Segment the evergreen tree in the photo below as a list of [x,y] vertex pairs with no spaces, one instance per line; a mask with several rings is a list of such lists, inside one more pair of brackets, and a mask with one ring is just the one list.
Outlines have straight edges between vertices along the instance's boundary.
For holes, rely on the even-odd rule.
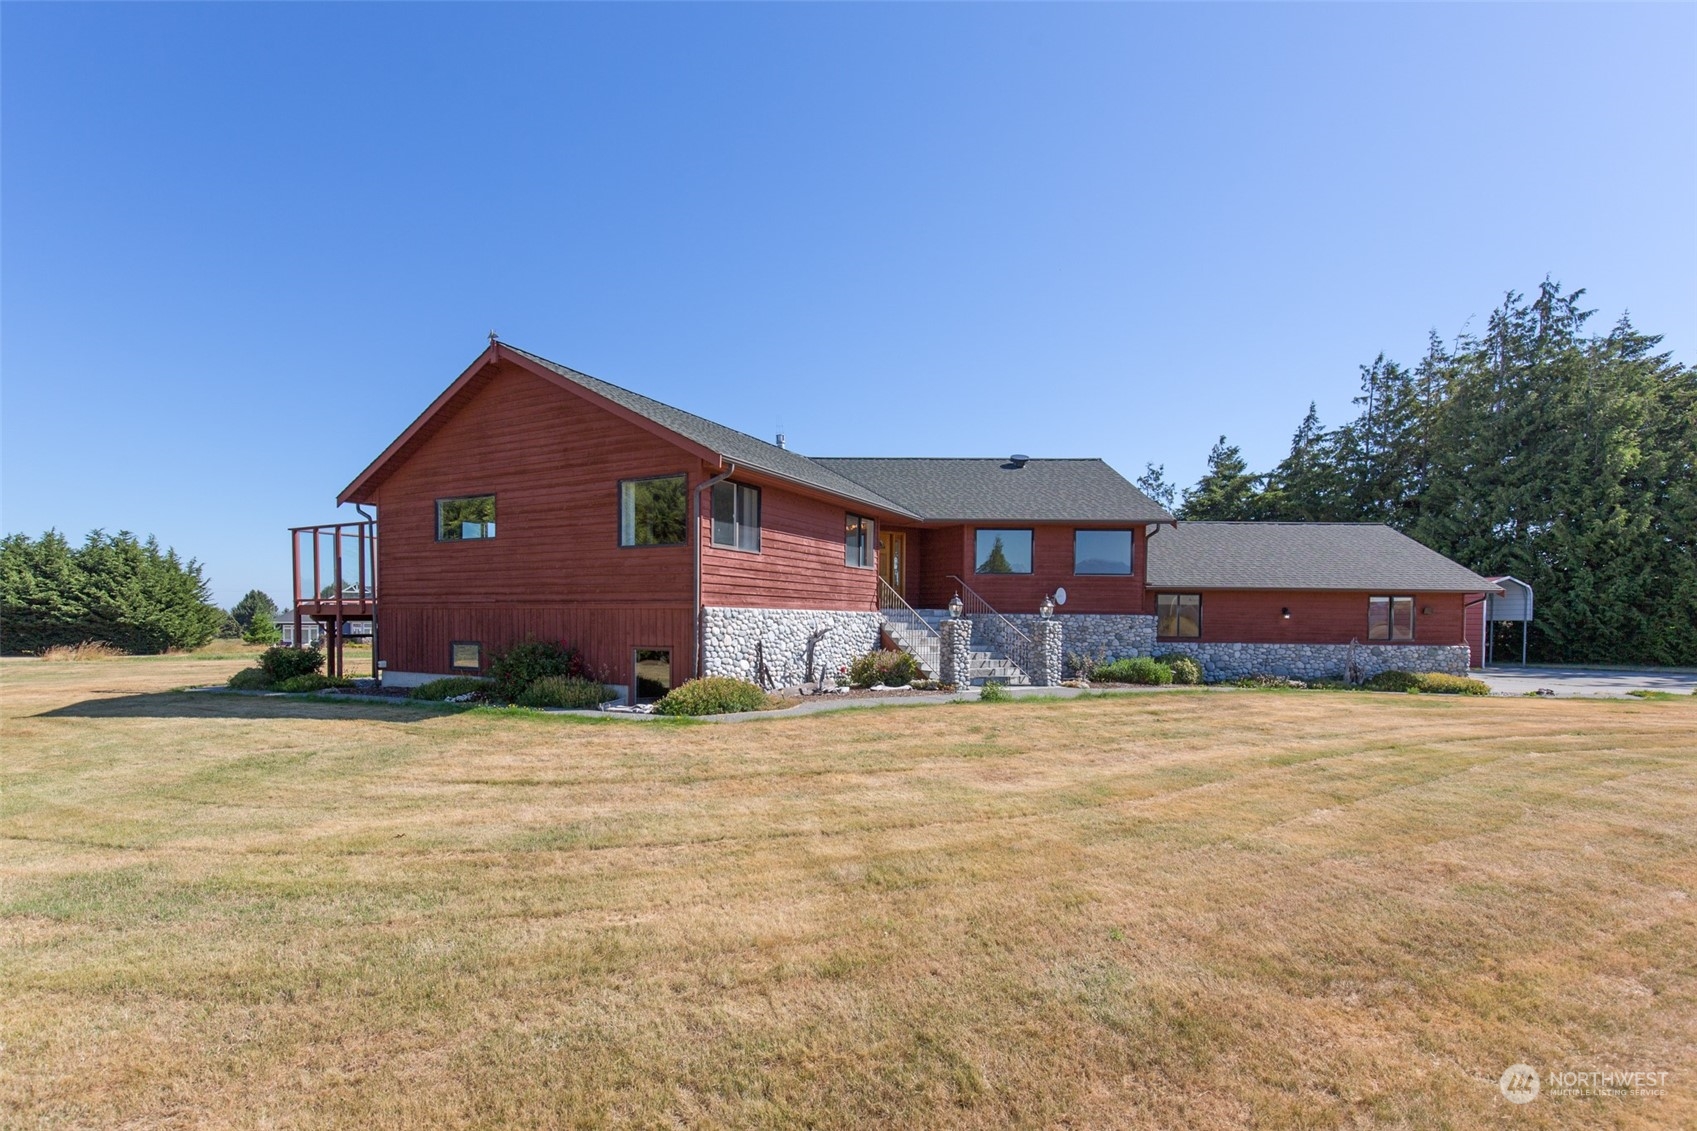
[[256,618],[268,619],[276,615],[278,608],[272,599],[265,593],[257,589],[252,589],[231,608],[230,613],[244,632],[248,630]]
[[1174,509],[1177,493],[1176,488],[1166,480],[1164,464],[1159,466],[1149,461],[1144,472],[1136,481],[1136,486],[1146,495],[1170,512]]
[[1014,569],[1006,556],[1002,537],[996,536],[990,551],[982,563],[978,567],[978,573],[1011,574]]
[[281,642],[282,636],[281,631],[273,619],[274,613],[260,613],[255,615],[242,635],[243,641],[247,643],[273,645]]
[[1225,435],[1221,435],[1209,454],[1206,472],[1194,487],[1185,491],[1178,517],[1190,520],[1242,520],[1256,517],[1258,477],[1249,473],[1239,447],[1227,444]]
[[1320,521],[1334,518],[1341,489],[1336,470],[1335,438],[1322,428],[1316,404],[1311,402],[1308,411],[1293,436],[1289,453],[1271,473],[1259,507],[1260,517],[1297,521]]

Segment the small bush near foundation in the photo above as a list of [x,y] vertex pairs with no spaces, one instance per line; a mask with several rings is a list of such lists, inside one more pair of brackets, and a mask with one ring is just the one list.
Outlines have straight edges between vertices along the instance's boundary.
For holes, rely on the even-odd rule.
[[491,695],[493,685],[490,681],[479,677],[463,676],[451,676],[430,681],[409,690],[409,698],[415,700],[441,702],[467,695],[482,697]]
[[688,681],[671,690],[653,705],[654,714],[677,716],[699,716],[760,710],[768,706],[768,697],[764,690],[750,682],[722,676],[709,676]]
[[529,708],[593,709],[614,696],[605,685],[598,682],[565,676],[547,676],[536,681],[517,696],[516,705]]
[[1421,678],[1412,672],[1396,670],[1382,672],[1364,681],[1362,686],[1369,690],[1392,692],[1409,692],[1417,689]]
[[1203,668],[1198,661],[1188,655],[1176,653],[1155,657],[1155,661],[1165,665],[1172,670],[1174,684],[1197,685],[1202,683],[1204,678]]
[[886,649],[872,651],[854,659],[849,666],[850,686],[862,688],[883,684],[894,687],[908,685],[921,676],[916,659],[909,653]]
[[306,675],[319,671],[325,662],[323,653],[314,649],[301,649],[290,646],[277,646],[268,649],[259,657],[259,665],[273,681],[279,683],[297,676]]
[[103,641],[86,640],[76,644],[64,644],[51,646],[42,652],[40,658],[46,662],[84,662],[120,658],[126,655],[123,650]]
[[1090,677],[1092,683],[1118,683],[1148,685],[1167,685],[1175,682],[1173,669],[1148,657],[1121,658],[1096,666]]
[[583,656],[577,649],[561,643],[528,640],[514,646],[491,661],[488,670],[489,679],[493,681],[493,695],[505,702],[516,702],[520,695],[536,681],[549,677],[563,677],[584,679],[588,674]]
[[331,688],[350,688],[354,685],[352,679],[325,676],[319,673],[306,673],[277,682],[275,689],[282,692],[295,693],[313,692]]
[[993,680],[987,682],[982,686],[979,701],[981,702],[1007,702],[1012,700],[1013,696],[1002,682]]
[[916,679],[909,685],[912,689],[920,691],[938,691],[942,686],[938,680],[932,679]]
[[230,689],[256,691],[274,690],[275,682],[262,668],[252,667],[238,671],[228,679],[227,685]]
[[1423,693],[1436,694],[1489,695],[1489,686],[1481,681],[1466,677],[1439,673],[1421,673],[1419,677],[1418,690]]

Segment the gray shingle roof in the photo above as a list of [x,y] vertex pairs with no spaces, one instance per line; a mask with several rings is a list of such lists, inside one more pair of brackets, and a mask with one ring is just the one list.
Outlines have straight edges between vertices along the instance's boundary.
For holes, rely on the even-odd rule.
[[554,373],[724,457],[736,465],[764,472],[882,510],[913,517],[918,515],[868,486],[847,478],[805,456],[575,370],[502,342],[501,348],[519,354]]
[[1006,458],[819,458],[814,462],[863,485],[930,521],[1063,521],[1145,523],[1171,520],[1172,516],[1101,459],[1031,459],[1017,467]]
[[1487,592],[1496,588],[1491,581],[1389,527],[1380,524],[1255,522],[1180,522],[1176,528],[1161,528],[1148,540],[1147,575],[1150,588],[1362,590],[1417,592]]

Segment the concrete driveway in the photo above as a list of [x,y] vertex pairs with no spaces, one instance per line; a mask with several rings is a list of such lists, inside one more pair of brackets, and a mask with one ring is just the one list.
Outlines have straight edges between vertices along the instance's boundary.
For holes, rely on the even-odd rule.
[[1561,697],[1580,696],[1621,697],[1636,689],[1663,691],[1690,695],[1697,686],[1697,669],[1624,669],[1571,666],[1537,666],[1501,665],[1469,673],[1489,684],[1494,693],[1518,695],[1542,688],[1549,688]]

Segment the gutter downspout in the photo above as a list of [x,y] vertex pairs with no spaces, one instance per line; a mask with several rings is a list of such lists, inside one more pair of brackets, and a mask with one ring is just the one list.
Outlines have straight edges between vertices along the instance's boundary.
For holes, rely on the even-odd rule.
[[735,463],[720,458],[727,470],[701,483],[696,488],[696,512],[692,542],[694,549],[694,620],[696,652],[694,678],[702,677],[705,661],[705,632],[702,588],[703,545],[701,535],[702,520],[706,517],[703,511],[703,492],[726,480],[737,471]]

